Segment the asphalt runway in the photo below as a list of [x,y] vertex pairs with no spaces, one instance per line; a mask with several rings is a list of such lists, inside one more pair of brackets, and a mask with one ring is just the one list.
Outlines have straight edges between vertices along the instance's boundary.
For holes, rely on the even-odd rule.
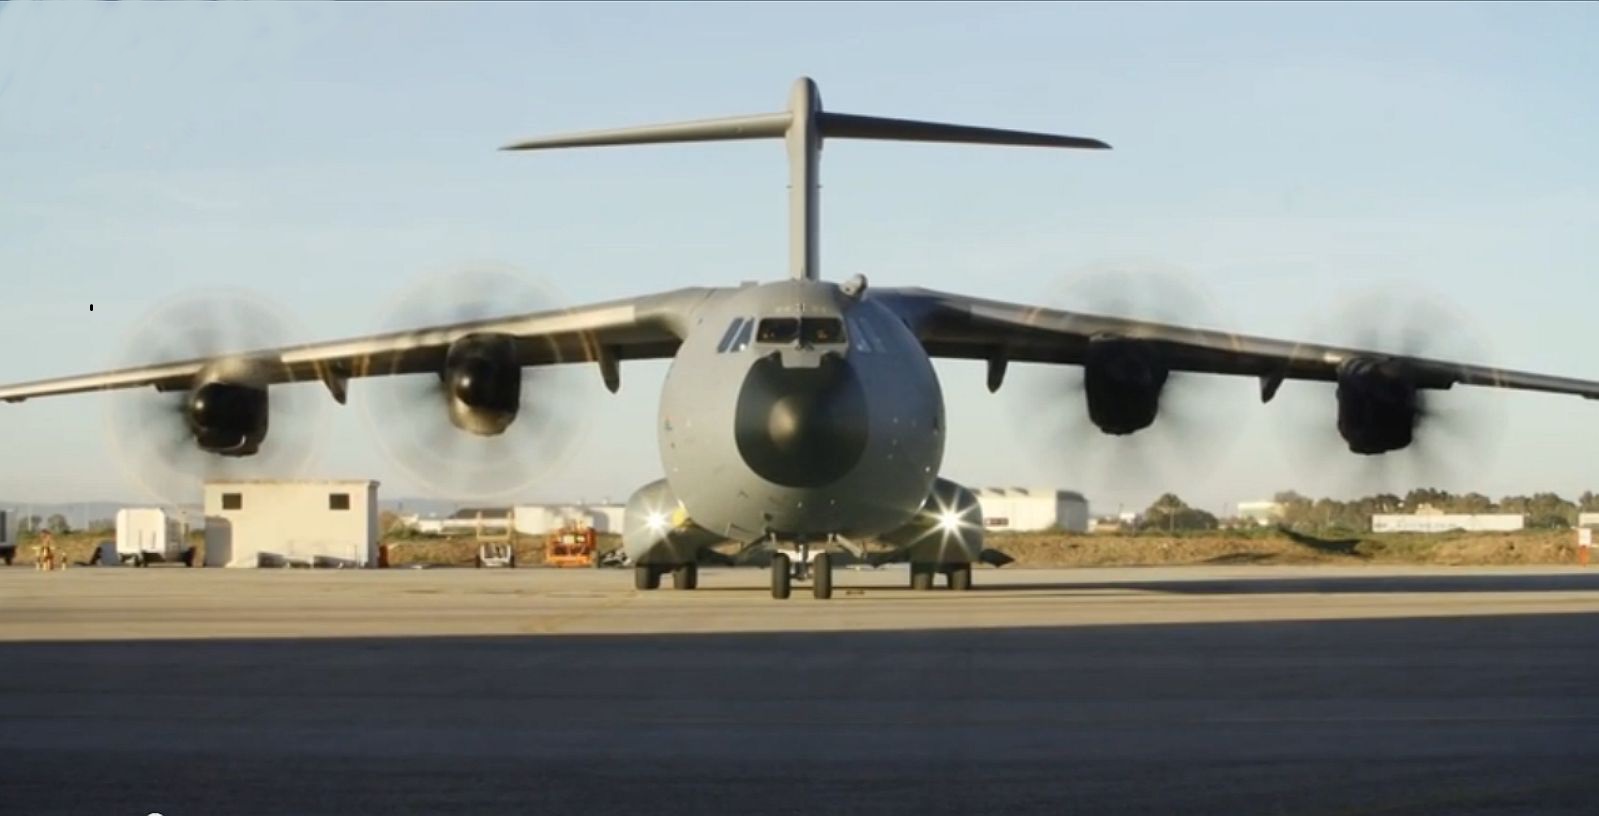
[[698,592],[634,593],[626,571],[440,570],[347,572],[83,569],[51,574],[0,568],[0,814],[708,813],[1595,814],[1599,734],[1599,570],[1250,568],[979,571],[979,591],[911,593],[901,569],[841,574],[835,600],[769,599],[763,570],[706,570]]

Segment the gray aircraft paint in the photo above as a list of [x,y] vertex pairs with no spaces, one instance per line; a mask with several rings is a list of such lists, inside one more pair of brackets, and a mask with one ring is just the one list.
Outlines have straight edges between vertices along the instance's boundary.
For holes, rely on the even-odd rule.
[[[786,281],[727,291],[703,304],[665,378],[658,417],[658,438],[663,469],[678,499],[696,524],[732,539],[751,542],[774,532],[785,537],[872,536],[906,523],[925,499],[942,460],[944,441],[943,401],[936,374],[920,344],[895,315],[867,296],[850,299],[832,282]],[[748,449],[740,450],[738,413],[751,402],[750,383],[767,368],[783,375],[806,376],[831,363],[848,384],[833,395],[835,402],[862,400],[862,449],[838,451],[850,460],[842,471],[810,484],[779,484]],[[847,342],[810,346],[758,342],[752,330],[748,341],[718,353],[717,346],[737,319],[757,324],[765,317],[841,317]],[[794,422],[824,422],[835,405],[820,404]],[[783,422],[782,406],[773,406],[756,420],[760,426]],[[751,426],[746,416],[744,430],[756,435],[771,429]],[[851,439],[837,439],[837,447],[854,448]]]

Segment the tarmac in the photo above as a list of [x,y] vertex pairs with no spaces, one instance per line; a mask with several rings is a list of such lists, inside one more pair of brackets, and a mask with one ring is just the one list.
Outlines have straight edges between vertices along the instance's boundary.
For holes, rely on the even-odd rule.
[[1599,568],[1188,568],[979,570],[975,592],[910,592],[904,569],[840,571],[834,600],[816,601],[801,584],[787,602],[769,598],[764,570],[703,570],[698,591],[634,592],[628,570],[227,570],[143,569],[0,570],[0,812],[11,814],[705,813],[1592,814],[1599,811]]

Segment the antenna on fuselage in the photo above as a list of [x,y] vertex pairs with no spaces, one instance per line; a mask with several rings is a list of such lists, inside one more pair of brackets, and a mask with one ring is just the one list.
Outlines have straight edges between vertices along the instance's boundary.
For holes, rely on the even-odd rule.
[[785,139],[789,165],[790,277],[797,280],[817,280],[819,276],[819,161],[823,139],[834,138],[1003,145],[1087,149],[1110,149],[1109,145],[1096,139],[1031,132],[824,112],[815,81],[801,76],[792,87],[787,111],[774,113],[576,133],[530,139],[506,145],[501,150],[531,150],[575,147],[774,138]]

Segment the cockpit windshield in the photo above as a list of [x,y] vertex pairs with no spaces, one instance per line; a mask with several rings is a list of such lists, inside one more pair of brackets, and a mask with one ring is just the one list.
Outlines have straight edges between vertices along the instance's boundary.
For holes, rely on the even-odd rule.
[[766,318],[760,321],[756,339],[760,343],[792,343],[798,335],[799,329],[799,320],[795,318]]
[[843,322],[839,319],[831,317],[805,318],[801,320],[801,340],[805,345],[833,344],[845,342]]
[[775,317],[761,319],[756,335],[756,343],[789,344],[798,339],[803,345],[816,345],[839,344],[846,342],[843,321],[836,317],[808,317],[804,318]]

